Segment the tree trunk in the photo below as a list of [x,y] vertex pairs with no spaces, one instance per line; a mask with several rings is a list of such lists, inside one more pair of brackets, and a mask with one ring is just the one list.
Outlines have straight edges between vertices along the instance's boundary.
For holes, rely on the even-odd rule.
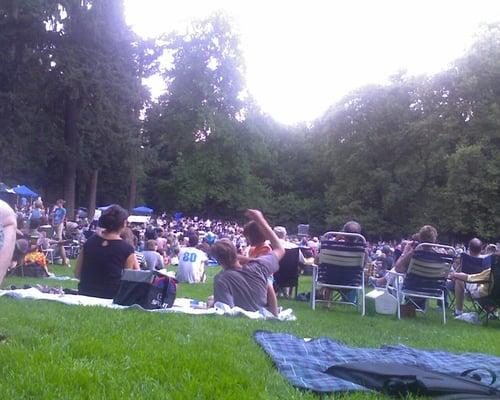
[[132,163],[130,179],[129,203],[129,211],[130,213],[135,206],[137,191],[137,176],[136,172],[137,170],[136,159],[134,156],[134,159]]
[[88,217],[90,223],[93,219],[95,213],[96,205],[97,184],[98,182],[98,169],[94,169],[92,173],[91,181],[90,186],[89,196]]
[[63,172],[64,176],[63,180],[64,184],[64,199],[66,200],[67,218],[71,220],[74,219],[75,207],[75,195],[77,168],[79,153],[79,141],[77,124],[81,106],[79,101],[74,99],[67,95],[66,100],[64,116],[65,120],[65,124],[64,129],[66,150],[64,168]]

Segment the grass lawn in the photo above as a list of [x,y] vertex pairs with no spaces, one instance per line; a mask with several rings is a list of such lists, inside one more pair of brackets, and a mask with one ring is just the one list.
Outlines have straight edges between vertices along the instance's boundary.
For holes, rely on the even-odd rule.
[[[432,310],[411,320],[398,321],[392,316],[362,316],[351,306],[333,306],[329,311],[320,306],[313,312],[307,303],[281,300],[280,305],[293,308],[298,320],[294,322],[255,321],[244,318],[149,313],[137,310],[114,310],[101,308],[72,306],[44,301],[21,301],[1,297],[0,302],[0,391],[3,399],[127,399],[131,398],[148,399],[319,399],[317,395],[294,388],[279,374],[268,357],[253,340],[253,331],[258,330],[283,331],[302,337],[328,336],[354,346],[374,346],[399,343],[423,349],[442,349],[457,352],[471,351],[500,355],[500,323],[493,321],[487,326],[475,326],[450,319],[446,325],[442,325],[439,313]],[[212,278],[219,269],[210,268],[208,283],[196,285],[179,284],[177,296],[204,299],[212,292]],[[7,277],[1,287],[38,283],[43,280]],[[66,282],[44,279],[43,284],[56,287],[76,287],[76,282]],[[381,398],[373,394],[355,393],[334,398],[356,399]],[[54,265],[50,270],[58,275],[70,275],[74,270]],[[310,277],[302,277],[299,292],[309,291]]]

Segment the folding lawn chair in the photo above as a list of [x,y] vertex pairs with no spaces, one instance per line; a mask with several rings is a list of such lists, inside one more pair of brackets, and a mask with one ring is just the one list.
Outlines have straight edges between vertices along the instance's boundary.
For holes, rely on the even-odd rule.
[[291,288],[290,295],[293,295],[293,290],[295,287],[295,297],[298,293],[299,267],[299,248],[286,249],[285,254],[279,264],[279,269],[274,275],[274,286],[276,291],[286,288]]
[[[397,278],[394,280],[396,296],[400,305],[408,300],[415,305],[417,310],[422,311],[426,311],[414,298],[440,300],[443,316],[443,323],[446,323],[446,309],[445,305],[446,287],[446,282],[456,254],[453,247],[430,243],[423,243],[418,245],[415,249],[409,265],[406,274],[402,274],[391,271],[388,272]],[[441,253],[432,250],[441,248],[447,253]],[[399,306],[397,310],[399,320],[401,317],[401,311]]]
[[[313,274],[311,296],[311,308],[315,309],[316,302],[326,302],[330,303],[331,299],[321,300],[316,299],[316,290],[323,288],[331,289],[340,293],[340,299],[334,302],[358,306],[361,300],[361,309],[362,315],[365,315],[365,293],[364,272],[366,240],[362,235],[350,233],[338,232],[328,232],[323,235],[319,257],[319,265],[313,267]],[[348,299],[344,292],[349,290],[356,290],[358,295],[356,300]]]
[[488,284],[488,295],[484,297],[475,298],[471,296],[472,303],[475,310],[479,315],[482,320],[484,317],[486,324],[491,317],[495,317],[495,312],[500,306],[500,257],[497,255],[492,255],[490,261],[490,270],[489,279],[484,281],[478,281],[472,282],[478,284]]
[[[477,274],[489,268],[490,268],[492,256],[482,257],[476,257],[465,253],[460,253],[460,267],[461,267],[459,271],[468,274]],[[468,285],[465,285],[465,294],[467,298],[472,299],[472,294]]]

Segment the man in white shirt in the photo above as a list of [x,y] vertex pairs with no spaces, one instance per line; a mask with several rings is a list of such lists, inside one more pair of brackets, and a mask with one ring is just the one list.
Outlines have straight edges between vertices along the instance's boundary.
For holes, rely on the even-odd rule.
[[206,278],[205,271],[205,267],[208,260],[207,254],[195,247],[198,245],[198,236],[194,234],[189,236],[189,246],[180,249],[179,256],[179,265],[177,269],[176,278],[177,282],[183,282],[194,283],[205,282]]

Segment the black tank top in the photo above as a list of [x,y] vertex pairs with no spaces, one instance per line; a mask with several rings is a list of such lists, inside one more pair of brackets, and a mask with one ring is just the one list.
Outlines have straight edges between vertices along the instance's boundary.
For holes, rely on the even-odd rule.
[[79,294],[96,297],[107,298],[113,298],[117,292],[120,284],[121,275],[126,263],[127,258],[134,253],[133,247],[122,240],[107,240],[98,235],[94,235],[87,240],[83,247],[83,262],[79,287]]

